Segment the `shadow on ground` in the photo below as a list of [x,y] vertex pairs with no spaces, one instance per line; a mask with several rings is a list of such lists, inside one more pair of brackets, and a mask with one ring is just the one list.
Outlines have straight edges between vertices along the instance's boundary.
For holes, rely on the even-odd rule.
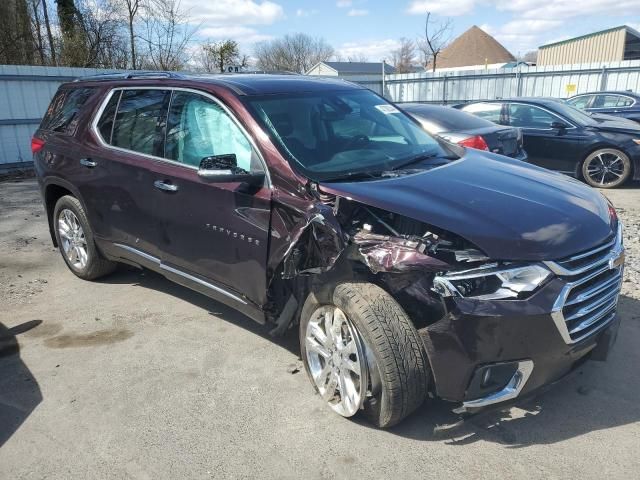
[[8,329],[4,324],[0,323],[0,448],[16,432],[42,400],[42,395],[37,381],[20,357],[20,350],[16,336],[38,326],[43,321],[39,320],[34,320]]
[[260,336],[285,349],[299,358],[300,352],[297,333],[297,329],[292,329],[281,337],[273,337],[269,333],[273,327],[268,325],[261,325],[243,314],[221,303],[195,291],[170,281],[161,275],[149,270],[141,270],[121,265],[116,273],[100,279],[96,282],[111,284],[130,284],[136,287],[146,288],[162,292],[185,301],[207,311],[211,315],[241,327],[250,332]]
[[[611,356],[607,362],[586,362],[567,377],[534,396],[516,403],[515,409],[485,411],[465,419],[463,423],[448,429],[439,427],[456,424],[461,418],[451,412],[452,404],[438,400],[428,400],[425,405],[399,425],[388,431],[393,434],[422,441],[445,441],[451,445],[463,445],[481,440],[503,444],[511,448],[519,448],[539,444],[551,444],[598,430],[607,429],[640,421],[640,385],[635,374],[630,372],[640,336],[640,301],[621,295],[619,312],[622,317],[621,333]],[[270,340],[299,358],[297,330],[291,329],[282,339],[269,336],[269,327],[260,325],[234,310],[205,296],[173,283],[155,272],[124,269],[102,280],[106,283],[130,284],[163,292],[201,307],[217,317]],[[362,417],[355,417],[353,421],[366,427],[371,427]]]

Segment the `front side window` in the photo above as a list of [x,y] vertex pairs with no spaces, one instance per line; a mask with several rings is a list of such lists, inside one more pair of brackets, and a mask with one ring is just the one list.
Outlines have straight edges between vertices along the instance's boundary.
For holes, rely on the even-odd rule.
[[258,167],[259,163],[250,143],[238,126],[217,103],[201,95],[188,92],[174,91],[168,118],[165,152],[166,158],[188,165],[198,167],[204,158],[213,156],[235,154],[237,166],[247,171],[255,171]]
[[170,91],[162,90],[123,90],[115,118],[111,140],[113,146],[149,155],[162,156],[162,149],[164,138],[164,124],[170,96]]
[[78,125],[80,109],[95,90],[91,88],[77,88],[75,89],[69,89],[59,90],[54,97],[49,106],[41,125],[43,129],[61,133],[72,134],[74,133]]
[[265,128],[289,160],[309,178],[316,180],[335,180],[359,174],[375,176],[375,172],[392,170],[423,157],[451,158],[452,153],[427,133],[411,118],[369,90],[344,90],[248,97],[246,101],[256,118]]
[[588,107],[590,100],[594,97],[589,95],[586,95],[578,97],[567,100],[567,103],[572,106],[579,109],[584,109]]
[[509,125],[515,127],[539,129],[550,129],[552,123],[559,120],[559,119],[550,113],[542,109],[532,105],[516,104],[509,104],[508,107],[509,121]]
[[502,108],[502,104],[496,103],[475,103],[463,107],[463,111],[473,114],[483,119],[490,121],[494,123],[501,123],[502,118],[501,114]]

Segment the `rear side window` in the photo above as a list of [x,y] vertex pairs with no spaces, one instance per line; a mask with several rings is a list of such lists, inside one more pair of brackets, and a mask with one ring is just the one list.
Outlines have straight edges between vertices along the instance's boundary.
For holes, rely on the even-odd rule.
[[[123,90],[117,110],[111,136],[111,145],[121,148],[149,155],[162,156],[162,147],[164,139],[164,128],[170,95],[170,91],[160,90]],[[105,132],[108,127],[108,112],[103,113]]]
[[[477,116],[472,115],[466,111],[459,110],[449,107],[416,107],[408,111],[425,120],[432,122],[440,127],[439,131],[450,131],[469,130],[489,127],[493,126],[491,122]],[[497,113],[499,122],[500,113],[499,110]],[[491,115],[495,116],[495,112]]]
[[593,96],[587,95],[586,95],[578,97],[567,100],[567,103],[578,109],[583,109],[587,108],[588,105]]
[[542,109],[535,106],[522,104],[508,104],[509,121],[509,125],[517,127],[540,129],[550,129],[553,122],[559,120],[559,119],[550,113]]
[[476,103],[463,107],[463,111],[469,113],[473,114],[483,119],[496,123],[501,123],[501,118],[502,104],[496,103]]
[[51,102],[41,124],[42,129],[69,134],[73,134],[77,127],[81,109],[93,92],[92,88],[80,88],[76,89],[63,89],[58,91]]
[[116,114],[116,110],[121,96],[121,91],[115,91],[109,100],[109,101],[103,111],[97,126],[100,133],[104,141],[111,144],[111,142],[114,120]]

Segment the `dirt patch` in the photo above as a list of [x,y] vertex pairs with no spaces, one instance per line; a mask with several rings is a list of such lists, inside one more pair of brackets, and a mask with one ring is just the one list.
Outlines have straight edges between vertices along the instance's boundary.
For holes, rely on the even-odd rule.
[[89,347],[107,345],[122,342],[133,336],[133,332],[125,329],[108,329],[94,332],[87,334],[65,334],[46,339],[44,345],[50,348],[66,348]]

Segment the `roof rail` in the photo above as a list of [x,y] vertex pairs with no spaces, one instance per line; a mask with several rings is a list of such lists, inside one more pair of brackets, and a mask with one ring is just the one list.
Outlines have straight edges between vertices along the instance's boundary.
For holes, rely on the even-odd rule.
[[159,71],[131,71],[127,72],[117,72],[103,73],[81,77],[76,78],[73,82],[84,81],[102,81],[124,79],[151,78],[149,79],[158,78],[183,78],[183,76],[177,72]]

